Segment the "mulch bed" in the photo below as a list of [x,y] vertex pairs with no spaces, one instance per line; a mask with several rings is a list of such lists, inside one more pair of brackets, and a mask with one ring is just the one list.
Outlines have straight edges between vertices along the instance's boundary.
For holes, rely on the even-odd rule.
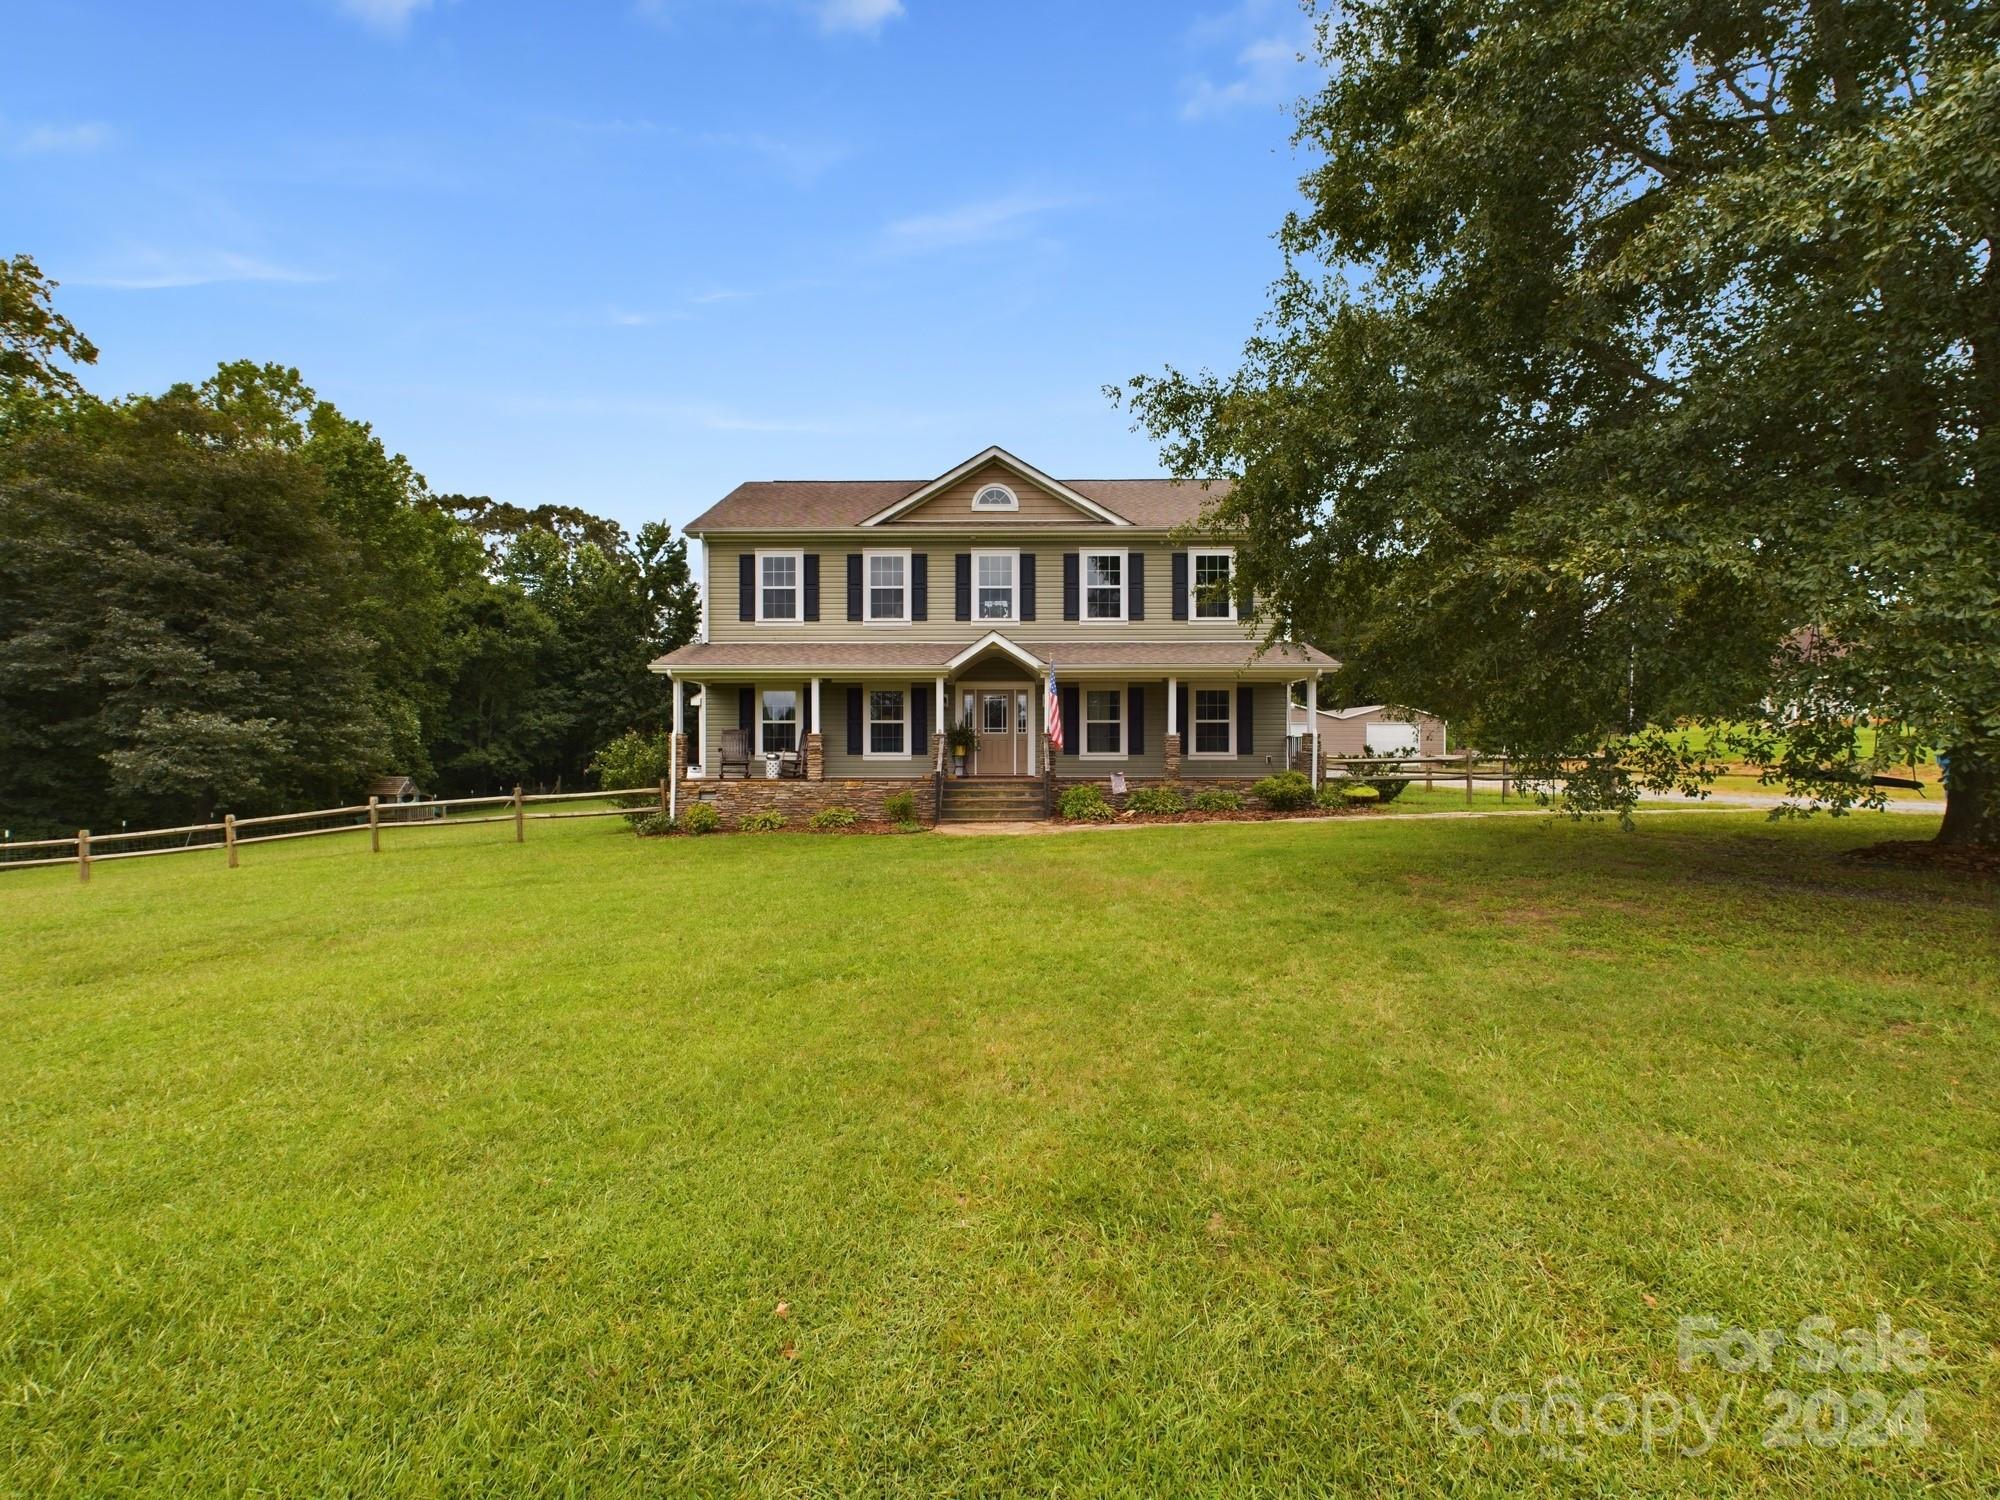
[[1288,820],[1304,818],[1349,816],[1360,810],[1355,808],[1328,809],[1311,806],[1292,810],[1242,809],[1231,811],[1200,811],[1191,809],[1178,813],[1127,813],[1109,821],[1148,824],[1167,824]]
[[1932,841],[1901,840],[1878,843],[1846,852],[1840,858],[1847,862],[1886,865],[1987,878],[2000,877],[2000,845],[1943,845]]

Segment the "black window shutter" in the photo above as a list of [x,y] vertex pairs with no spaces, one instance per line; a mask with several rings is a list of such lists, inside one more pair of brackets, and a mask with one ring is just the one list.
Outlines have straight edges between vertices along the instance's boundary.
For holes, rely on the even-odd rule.
[[847,753],[851,755],[861,755],[863,747],[863,689],[859,686],[849,686],[846,692],[847,711],[846,742]]
[[1175,693],[1175,715],[1184,754],[1192,750],[1194,742],[1194,727],[1189,719],[1190,694],[1188,685],[1184,681],[1176,684]]
[[1018,558],[1018,574],[1017,581],[1019,593],[1018,617],[1021,621],[1032,622],[1036,620],[1036,555],[1031,552],[1021,552]]
[[929,716],[933,685],[913,682],[909,688],[910,696],[909,709],[907,717],[910,728],[910,741],[907,751],[913,756],[927,756],[930,741]]
[[1172,556],[1172,618],[1177,621],[1186,621],[1189,617],[1190,564],[1188,551],[1176,551]]
[[739,688],[739,728],[748,732],[754,728],[755,688],[746,685]]
[[739,621],[752,621],[756,620],[756,559],[754,553],[746,552],[739,556]]
[[1128,715],[1129,733],[1128,755],[1139,755],[1145,752],[1145,700],[1143,687],[1132,684],[1128,689],[1129,699]]
[[971,555],[967,553],[957,553],[954,559],[955,583],[955,620],[968,621],[972,618],[971,603]]
[[910,564],[910,618],[916,622],[927,621],[928,603],[928,553],[912,553]]
[[1063,620],[1076,621],[1080,619],[1080,565],[1078,553],[1071,552],[1063,554]]
[[1127,604],[1127,619],[1134,621],[1143,620],[1145,611],[1145,556],[1143,552],[1135,551],[1128,553]]
[[859,621],[863,618],[862,609],[862,586],[863,558],[861,554],[849,553],[847,557],[847,617],[849,621]]
[[1253,750],[1254,689],[1250,684],[1240,684],[1237,690],[1237,736],[1236,753],[1240,756],[1251,754]]
[[798,684],[798,720],[800,732],[799,749],[804,749],[804,736],[813,732],[819,727],[812,722],[812,694],[810,680]]
[[805,553],[803,559],[803,584],[802,617],[805,621],[814,622],[819,621],[820,601],[820,559],[818,553]]
[[1064,745],[1063,754],[1073,756],[1079,752],[1081,731],[1079,707],[1079,687],[1074,683],[1060,685]]

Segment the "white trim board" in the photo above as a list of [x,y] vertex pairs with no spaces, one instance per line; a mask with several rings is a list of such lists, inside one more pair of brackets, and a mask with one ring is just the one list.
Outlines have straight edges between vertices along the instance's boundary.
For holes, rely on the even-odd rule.
[[877,526],[908,512],[988,463],[997,463],[1080,511],[1116,527],[1131,528],[1131,522],[994,444],[859,524],[864,527]]

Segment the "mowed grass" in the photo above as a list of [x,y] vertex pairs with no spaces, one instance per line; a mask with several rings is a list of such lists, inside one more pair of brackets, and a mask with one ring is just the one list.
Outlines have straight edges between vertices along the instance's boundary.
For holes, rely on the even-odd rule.
[[[1930,833],[1929,821],[1879,816],[1774,827],[1755,813],[1644,817],[1635,831],[1533,818],[1192,826],[1018,839],[754,837],[636,841],[615,821],[412,831],[249,848],[233,873],[213,854],[1,876],[0,1491],[19,1494],[1318,1493],[1992,1493],[1999,1457],[2000,902],[1991,886],[1838,862],[1853,843]],[[1678,1369],[1676,1318],[1787,1328],[1814,1314],[1922,1330],[1934,1354],[1921,1376]],[[1582,1395],[1733,1402],[1714,1448],[1691,1458],[1629,1432],[1564,1444],[1451,1430],[1454,1397],[1543,1391],[1554,1380]],[[1924,1445],[1762,1447],[1772,1390],[1926,1391]]]

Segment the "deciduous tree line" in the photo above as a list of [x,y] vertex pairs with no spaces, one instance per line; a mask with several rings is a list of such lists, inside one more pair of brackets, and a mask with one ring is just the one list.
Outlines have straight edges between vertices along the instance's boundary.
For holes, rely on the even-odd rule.
[[682,538],[651,522],[631,537],[617,524],[568,505],[521,507],[432,491],[412,464],[282,366],[233,362],[200,383],[108,402],[86,394],[67,366],[93,361],[96,349],[52,307],[49,283],[25,255],[0,264],[0,819],[19,836],[86,826],[161,824],[352,800],[373,776],[398,771],[445,795],[581,779],[594,749],[628,728],[663,728],[668,702],[647,661],[695,634],[699,608]]

